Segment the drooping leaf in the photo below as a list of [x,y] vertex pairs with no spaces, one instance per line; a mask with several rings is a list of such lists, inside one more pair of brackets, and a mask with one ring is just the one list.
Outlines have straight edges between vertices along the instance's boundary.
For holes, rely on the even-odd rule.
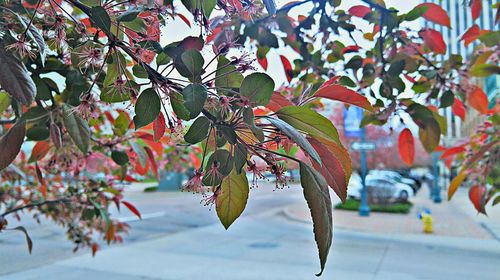
[[247,97],[249,101],[254,103],[258,105],[264,106],[268,104],[271,97],[273,93],[275,84],[271,77],[264,73],[252,73],[244,78],[241,84],[240,91],[241,96]]
[[457,176],[453,178],[448,189],[448,200],[452,200],[451,199],[458,188],[467,176],[467,173],[462,170],[462,171],[459,172]]
[[292,66],[290,62],[285,56],[281,55],[280,54],[280,59],[284,68],[285,74],[286,77],[288,82],[292,82],[291,81],[293,77],[293,70]]
[[222,149],[218,149],[210,156],[207,162],[206,166],[206,170],[210,170],[214,165],[218,165],[217,170],[220,173],[218,177],[209,172],[203,177],[203,183],[208,186],[215,186],[219,185],[222,181],[223,177],[228,176],[233,168],[234,164],[233,158],[229,152],[229,151]]
[[452,110],[453,114],[461,118],[462,121],[466,120],[465,119],[465,109],[463,104],[461,100],[455,97],[454,102],[452,106]]
[[465,32],[460,38],[460,40],[464,41],[464,46],[468,47],[467,46],[474,41],[480,36],[480,29],[478,25],[476,24],[475,24],[468,29]]
[[260,65],[261,65],[264,70],[267,70],[268,66],[268,61],[266,56],[262,57],[262,58],[258,56],[257,55],[257,60]]
[[400,153],[401,158],[407,165],[411,166],[413,163],[415,152],[414,138],[411,132],[408,128],[406,128],[400,133],[399,137],[398,142],[399,155]]
[[439,54],[445,54],[447,49],[447,48],[441,33],[439,31],[429,28],[425,28],[418,32],[419,36],[423,38],[424,42],[434,53]]
[[121,200],[123,201],[120,202],[124,205],[133,213],[140,219],[142,219],[142,218],[140,213],[134,205],[129,202]]
[[182,0],[183,5],[190,11],[194,14],[201,13],[207,18],[209,18],[216,5],[217,1],[215,0],[205,0],[201,1],[197,0]]
[[342,102],[353,105],[363,108],[369,111],[373,110],[372,106],[365,96],[361,95],[358,93],[341,85],[335,84],[329,85],[324,85],[319,88],[314,94],[314,96],[319,97],[325,98],[333,100]]
[[91,18],[94,24],[99,28],[105,32],[108,33],[110,32],[111,24],[111,20],[109,15],[106,10],[106,9],[101,6],[96,6],[91,8]]
[[165,119],[163,115],[164,114],[160,112],[158,116],[154,122],[153,121],[153,125],[154,141],[156,142],[160,140],[163,136],[165,134],[166,128]]
[[419,133],[419,138],[425,150],[430,154],[439,144],[441,132],[440,126],[438,122],[433,118],[427,118],[424,123],[420,124]]
[[71,111],[71,107],[68,105],[64,105],[64,110],[63,121],[64,125],[74,144],[85,154],[88,152],[90,144],[90,132],[89,127],[87,122],[79,116]]
[[25,133],[26,133],[25,122],[21,121],[12,126],[7,133],[0,138],[0,170],[2,170],[8,166],[17,156],[19,152],[24,141]]
[[139,96],[135,105],[135,115],[133,119],[136,129],[138,129],[153,122],[157,118],[160,113],[161,107],[161,102],[159,97],[153,88],[148,88],[142,92]]
[[33,245],[33,243],[26,229],[22,226],[18,226],[14,228],[11,229],[13,230],[17,230],[23,232],[26,238],[29,254],[31,254]]
[[204,105],[207,98],[207,90],[205,86],[201,84],[189,84],[182,92],[184,103],[185,108],[190,112],[190,119],[195,118],[199,115],[202,110]]
[[482,114],[487,114],[488,112],[488,99],[482,88],[478,86],[474,86],[472,90],[467,94],[467,103],[472,107]]
[[313,137],[321,137],[340,144],[339,136],[337,130],[330,120],[327,119],[327,118],[315,111],[306,107],[296,106],[288,106],[280,109],[276,114],[278,117],[297,129],[298,129],[309,134]]
[[222,182],[220,192],[216,199],[216,209],[219,219],[225,228],[227,230],[232,223],[239,217],[244,210],[248,199],[249,187],[247,177],[245,172],[237,173],[234,169]]
[[423,15],[424,18],[437,24],[445,26],[449,28],[451,28],[450,19],[447,12],[440,6],[436,4],[432,3],[424,3],[417,5],[417,7],[421,7],[423,6],[427,7],[427,10]]
[[304,195],[310,210],[313,223],[313,228],[316,242],[318,247],[321,270],[316,276],[320,276],[324,269],[332,242],[333,236],[332,204],[328,189],[328,185],[324,178],[316,171],[304,163],[300,163],[300,179]]
[[30,163],[43,159],[50,149],[51,147],[49,143],[50,142],[43,141],[39,141],[41,142],[37,142],[33,148],[29,159],[28,162]]
[[306,152],[312,158],[317,162],[321,164],[321,160],[319,155],[306,138],[300,133],[292,126],[286,122],[280,119],[269,117],[268,120],[283,133],[287,136]]
[[205,139],[208,135],[208,132],[210,127],[210,123],[208,119],[204,116],[199,116],[193,123],[190,127],[188,131],[184,136],[185,141],[189,143],[194,144],[198,143]]
[[176,68],[182,76],[189,78],[193,82],[201,82],[200,76],[203,72],[204,59],[200,52],[196,49],[193,48],[186,51],[181,54],[180,59],[176,59]]
[[170,93],[170,101],[172,108],[172,109],[177,117],[184,120],[188,120],[192,118],[190,118],[190,113],[186,107],[184,105],[184,99],[181,93],[179,93],[174,91]]
[[276,92],[273,92],[272,96],[269,102],[265,107],[275,112],[279,111],[281,108],[289,106],[293,106],[294,104],[280,93],[275,91]]
[[419,18],[425,14],[427,12],[428,8],[427,6],[417,6],[407,13],[404,18],[407,21],[413,21]]
[[471,10],[472,20],[478,19],[480,15],[482,10],[482,0],[472,0],[471,3]]
[[317,171],[321,173],[329,185],[343,202],[345,202],[347,195],[347,188],[350,176],[352,172],[350,157],[346,149],[331,141],[326,140],[320,141],[313,138],[308,138],[308,140],[320,156],[323,164],[321,167],[317,162],[313,162],[313,166]]
[[11,54],[4,50],[4,48],[0,43],[0,87],[4,90],[13,98],[25,105],[30,105],[32,102],[36,94],[36,86],[24,64]]
[[483,186],[478,185],[474,185],[469,189],[469,193],[468,193],[470,201],[471,201],[474,206],[475,209],[480,213],[486,214],[484,205],[485,203],[486,188]]

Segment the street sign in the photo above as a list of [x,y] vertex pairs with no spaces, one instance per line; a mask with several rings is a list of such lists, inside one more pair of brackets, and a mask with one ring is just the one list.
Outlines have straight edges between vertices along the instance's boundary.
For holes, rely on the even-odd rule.
[[357,142],[352,142],[351,147],[353,150],[358,151],[368,151],[376,149],[376,144],[373,142],[365,141],[363,142],[359,141],[355,141]]
[[360,128],[361,121],[363,117],[363,109],[360,108],[355,106],[351,106],[347,109],[344,108],[344,130],[346,137],[352,138],[356,138],[361,136],[361,126]]

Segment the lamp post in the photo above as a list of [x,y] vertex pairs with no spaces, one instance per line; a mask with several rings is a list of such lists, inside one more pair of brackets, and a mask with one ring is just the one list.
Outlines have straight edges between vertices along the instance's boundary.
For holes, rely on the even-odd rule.
[[434,178],[432,190],[431,195],[432,193],[432,200],[436,203],[440,203],[442,202],[441,193],[439,185],[439,169],[438,162],[440,154],[439,152],[434,152],[432,153],[433,167],[433,174]]
[[[362,186],[361,193],[361,203],[359,209],[359,215],[362,216],[369,216],[370,214],[370,209],[368,203],[368,197],[366,183],[365,178],[366,180],[367,171],[366,154],[366,150],[362,149],[360,152],[360,173]],[[364,126],[361,130],[361,142],[365,142],[365,129]]]

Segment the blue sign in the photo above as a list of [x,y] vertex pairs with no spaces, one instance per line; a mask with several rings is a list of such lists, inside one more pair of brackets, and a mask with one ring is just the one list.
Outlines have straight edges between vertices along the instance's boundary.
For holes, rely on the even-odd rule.
[[355,106],[351,106],[347,109],[344,108],[344,130],[346,137],[360,137],[362,129],[360,127],[361,121],[363,117],[363,109],[360,108]]

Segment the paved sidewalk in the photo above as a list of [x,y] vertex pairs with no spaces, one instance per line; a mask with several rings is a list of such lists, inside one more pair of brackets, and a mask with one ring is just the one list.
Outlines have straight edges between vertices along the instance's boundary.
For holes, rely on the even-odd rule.
[[[422,222],[416,217],[425,207],[432,211],[434,235],[441,236],[448,236],[470,238],[487,240],[496,238],[492,233],[495,229],[500,228],[500,224],[496,224],[500,219],[500,207],[496,207],[492,209],[488,209],[489,216],[477,215],[472,205],[468,200],[466,189],[459,189],[453,199],[448,202],[446,200],[439,204],[433,203],[429,198],[429,189],[425,185],[411,200],[414,204],[409,214],[371,213],[369,217],[360,217],[356,211],[339,210],[335,209],[333,215],[335,228],[349,229],[364,232],[395,234],[422,234]],[[310,223],[310,216],[309,209],[304,204],[296,204],[283,209],[286,215],[295,220]],[[337,199],[334,204],[339,202]]]

